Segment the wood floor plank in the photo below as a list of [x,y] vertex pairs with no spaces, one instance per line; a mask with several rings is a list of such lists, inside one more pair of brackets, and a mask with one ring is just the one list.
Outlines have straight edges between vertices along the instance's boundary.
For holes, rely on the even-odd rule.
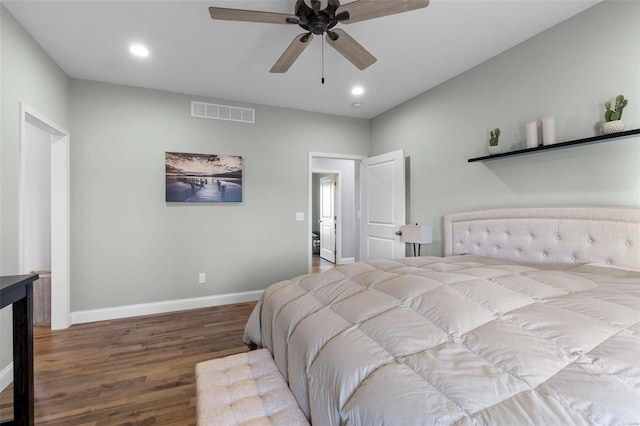
[[[76,325],[64,330],[53,331],[38,326],[34,331],[34,353],[35,422],[39,425],[94,425],[164,425],[187,426],[195,425],[195,365],[199,362],[247,351],[242,339],[244,326],[256,302],[251,302],[173,313]],[[12,386],[0,393],[0,420],[12,418]]]

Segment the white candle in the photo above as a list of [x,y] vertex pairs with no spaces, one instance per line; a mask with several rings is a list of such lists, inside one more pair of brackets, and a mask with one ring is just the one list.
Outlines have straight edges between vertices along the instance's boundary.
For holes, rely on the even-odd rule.
[[543,145],[549,145],[557,143],[556,136],[555,125],[555,121],[553,116],[550,117],[546,117],[542,119],[542,127],[543,141]]
[[538,124],[537,120],[532,122],[526,123],[526,148],[534,148],[538,146]]

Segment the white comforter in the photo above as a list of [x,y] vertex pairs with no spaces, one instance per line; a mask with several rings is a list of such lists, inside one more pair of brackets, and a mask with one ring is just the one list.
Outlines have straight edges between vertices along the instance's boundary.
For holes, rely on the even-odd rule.
[[345,265],[318,275],[305,275],[267,287],[245,329],[245,340],[270,349],[279,368],[301,406],[314,425],[436,425],[440,424],[551,425],[597,424],[602,425],[637,425],[640,421],[640,273],[585,265],[570,267],[531,267],[473,256],[456,256],[447,258],[425,257]]

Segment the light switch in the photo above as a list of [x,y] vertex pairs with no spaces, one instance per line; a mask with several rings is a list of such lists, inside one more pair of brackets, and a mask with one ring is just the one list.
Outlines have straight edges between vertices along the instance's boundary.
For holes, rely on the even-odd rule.
[[304,212],[296,212],[296,221],[304,221]]

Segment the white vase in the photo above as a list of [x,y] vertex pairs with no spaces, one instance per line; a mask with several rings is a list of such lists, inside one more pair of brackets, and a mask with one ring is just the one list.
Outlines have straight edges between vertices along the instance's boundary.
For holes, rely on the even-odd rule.
[[492,155],[497,154],[501,152],[501,148],[499,145],[493,146],[490,145],[488,151],[489,149],[489,154]]
[[602,126],[602,130],[604,134],[609,134],[613,133],[622,132],[624,129],[624,124],[622,120],[616,120],[614,121],[604,122]]
[[543,145],[551,145],[557,143],[555,125],[555,121],[553,116],[549,117],[542,118],[542,127],[543,141]]
[[526,148],[534,148],[538,146],[538,121],[534,121],[532,122],[526,123]]

